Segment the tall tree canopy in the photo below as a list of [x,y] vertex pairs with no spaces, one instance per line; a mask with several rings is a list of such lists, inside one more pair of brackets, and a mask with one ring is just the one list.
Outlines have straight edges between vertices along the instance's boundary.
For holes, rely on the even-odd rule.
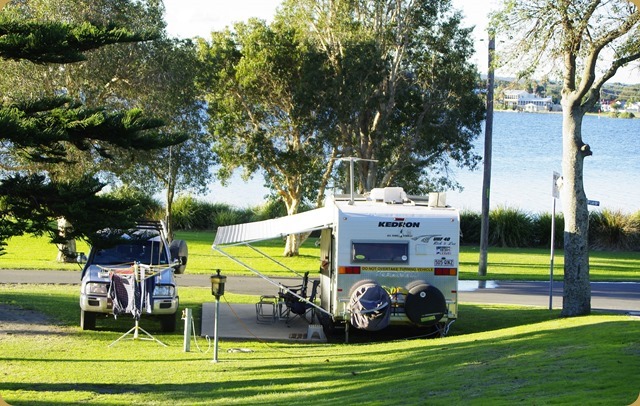
[[[141,213],[135,201],[119,200],[97,194],[105,185],[81,170],[71,177],[64,168],[75,164],[84,151],[106,159],[112,157],[112,152],[119,148],[151,149],[169,146],[183,141],[184,137],[158,131],[162,121],[147,117],[138,108],[117,109],[85,104],[87,93],[74,93],[71,87],[60,86],[52,89],[43,86],[30,91],[19,85],[13,88],[3,86],[0,108],[0,137],[2,141],[0,192],[0,241],[25,232],[42,233],[49,232],[55,241],[81,236],[91,238],[100,228],[131,224]],[[87,52],[107,45],[150,39],[152,30],[141,34],[106,22],[102,25],[56,21],[52,13],[40,19],[28,2],[20,2],[0,10],[0,56],[4,74],[32,68],[34,62],[44,68],[40,70],[45,75],[62,73],[69,64],[84,59]],[[63,230],[64,237],[51,221],[62,216],[73,223],[73,229]],[[94,2],[96,6],[108,3]]]
[[563,146],[562,165],[563,185],[561,192],[565,221],[565,230],[563,316],[583,315],[590,313],[590,297],[588,237],[589,212],[583,182],[583,170],[586,158],[594,153],[582,137],[582,121],[585,114],[595,106],[599,99],[602,86],[617,73],[620,68],[640,59],[640,14],[635,6],[626,0],[564,0],[553,2],[538,0],[517,1],[513,0],[503,0],[498,12],[494,15],[492,24],[497,36],[511,39],[512,46],[502,59],[521,69],[521,76],[536,74],[560,77],[562,81],[563,126],[562,131]]
[[468,62],[473,52],[468,29],[460,28],[461,15],[452,11],[450,2],[380,0],[360,1],[291,0],[284,3],[271,26],[256,20],[235,26],[233,31],[213,33],[210,42],[200,41],[200,55],[207,68],[199,83],[207,93],[210,116],[210,129],[216,136],[216,150],[223,164],[222,175],[227,177],[233,168],[242,166],[247,176],[261,170],[269,185],[283,198],[290,214],[295,213],[304,198],[322,203],[325,190],[335,178],[336,158],[355,157],[370,161],[360,161],[359,188],[363,192],[375,187],[393,184],[405,187],[410,192],[423,192],[434,189],[439,182],[448,183],[446,171],[452,159],[461,165],[474,166],[479,158],[472,152],[472,141],[479,134],[484,112],[482,100],[475,92],[476,68]]
[[324,101],[334,132],[328,140],[340,155],[360,158],[357,184],[361,193],[376,187],[393,185],[402,186],[409,192],[422,193],[455,185],[446,171],[452,161],[462,166],[475,167],[479,157],[473,152],[472,140],[481,132],[480,124],[484,116],[484,105],[475,90],[477,68],[469,62],[473,53],[470,28],[461,28],[461,15],[453,9],[449,1],[414,0],[410,1],[386,0],[352,1],[308,0],[291,0],[285,2],[279,18],[296,24],[314,46],[324,54],[330,76],[329,86],[324,91]]
[[263,173],[270,186],[285,202],[289,214],[296,213],[303,199],[311,197],[317,189],[317,174],[321,173],[326,161],[316,117],[322,114],[323,105],[316,102],[322,90],[323,59],[303,41],[295,30],[283,23],[276,23],[270,26],[261,21],[253,19],[248,22],[235,24],[235,30],[212,33],[211,42],[200,41],[200,55],[206,67],[199,81],[206,94],[210,117],[209,128],[215,136],[215,148],[222,165],[220,175],[222,179],[227,179],[235,168],[243,166],[246,177],[258,171]]

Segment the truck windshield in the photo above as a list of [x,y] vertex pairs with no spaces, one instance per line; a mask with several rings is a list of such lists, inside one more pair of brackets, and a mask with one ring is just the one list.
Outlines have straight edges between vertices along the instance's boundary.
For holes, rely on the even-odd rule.
[[352,242],[352,262],[369,262],[392,263],[408,263],[408,243],[384,242]]
[[102,265],[106,265],[127,264],[137,262],[149,265],[154,265],[167,264],[167,259],[164,250],[161,249],[162,245],[157,241],[133,241],[129,243],[120,244],[113,247],[98,250],[95,254],[94,263]]

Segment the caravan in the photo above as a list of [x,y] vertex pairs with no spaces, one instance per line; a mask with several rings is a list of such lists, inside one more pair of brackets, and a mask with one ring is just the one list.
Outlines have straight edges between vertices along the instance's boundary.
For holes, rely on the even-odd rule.
[[429,198],[409,196],[400,188],[382,188],[373,190],[365,196],[334,196],[321,208],[283,218],[218,228],[213,248],[233,259],[222,249],[227,244],[248,243],[267,239],[320,230],[319,240],[321,265],[317,275],[310,276],[319,279],[319,303],[310,303],[326,331],[343,325],[370,331],[380,330],[392,325],[411,325],[423,327],[444,336],[451,323],[456,320],[458,311],[459,215],[457,210],[445,206],[442,194],[433,193]]

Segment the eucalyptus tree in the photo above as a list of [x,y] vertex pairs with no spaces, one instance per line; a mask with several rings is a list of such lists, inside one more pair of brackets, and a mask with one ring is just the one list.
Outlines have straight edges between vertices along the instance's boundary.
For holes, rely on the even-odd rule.
[[640,14],[636,6],[626,0],[564,0],[553,2],[538,0],[517,1],[513,0],[503,0],[499,9],[493,17],[492,25],[498,36],[511,39],[512,45],[503,56],[503,60],[520,69],[520,76],[543,74],[562,78],[562,95],[561,102],[563,113],[562,138],[563,142],[561,198],[564,212],[564,273],[563,316],[574,316],[587,314],[591,311],[590,298],[588,232],[589,218],[588,205],[583,179],[584,160],[595,152],[583,141],[582,131],[583,117],[599,100],[603,85],[615,75],[620,68],[640,59]]
[[410,192],[418,193],[456,185],[447,174],[452,161],[461,166],[475,167],[479,158],[473,151],[473,141],[481,131],[480,125],[484,115],[484,105],[476,90],[477,69],[470,61],[473,51],[470,28],[461,28],[461,15],[453,9],[449,1],[411,0],[286,0],[276,21],[289,21],[303,33],[306,39],[324,54],[330,79],[323,92],[323,99],[334,134],[327,139],[340,156],[360,157],[357,184],[361,192],[392,184],[405,187]]
[[[123,199],[113,199],[98,193],[105,185],[89,173],[78,172],[70,177],[67,170],[83,152],[108,160],[116,148],[150,149],[165,147],[184,141],[182,137],[157,131],[163,123],[158,119],[146,117],[139,108],[116,109],[112,107],[82,104],[84,94],[75,99],[63,85],[48,93],[45,86],[26,89],[19,79],[16,87],[3,86],[0,110],[0,136],[2,140],[2,178],[0,182],[0,241],[25,232],[50,233],[55,242],[78,236],[91,238],[97,230],[109,226],[128,225],[141,214],[136,202]],[[57,21],[53,18],[39,18],[26,2],[17,2],[4,8],[0,13],[0,54],[4,72],[20,72],[22,68],[31,69],[35,61],[43,74],[56,75],[71,63],[85,60],[88,52],[110,44],[117,44],[151,39],[155,34],[148,32],[142,34],[110,24],[73,23]],[[58,217],[65,217],[73,223],[73,228],[58,230],[50,221]]]
[[[254,19],[236,24],[233,29],[212,33],[210,42],[200,40],[199,53],[204,66],[198,83],[205,93],[209,116],[208,127],[214,138],[214,149],[220,160],[219,176],[224,182],[236,168],[243,168],[243,176],[248,177],[257,172],[262,173],[272,191],[284,201],[288,214],[295,214],[304,199],[313,199],[328,158],[317,119],[325,114],[323,105],[319,102],[324,80],[324,58],[299,38],[298,32],[282,21],[268,26],[264,21]],[[289,240],[284,255],[296,255],[298,250],[297,242],[293,236]]]

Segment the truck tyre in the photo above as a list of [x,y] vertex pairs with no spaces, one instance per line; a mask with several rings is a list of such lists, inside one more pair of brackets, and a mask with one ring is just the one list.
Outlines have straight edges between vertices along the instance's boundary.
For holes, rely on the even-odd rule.
[[415,281],[406,286],[408,292],[405,303],[405,312],[410,321],[419,326],[432,326],[437,324],[444,316],[447,312],[446,301],[441,291],[437,288],[423,281]]
[[185,270],[187,262],[188,252],[187,243],[183,240],[173,240],[170,244],[170,253],[173,260],[178,259],[180,260],[181,264],[180,266],[176,267],[175,273],[179,274],[183,274]]
[[96,326],[96,322],[97,314],[94,312],[90,312],[82,310],[81,309],[80,325],[83,331],[84,330],[95,330]]
[[158,317],[160,318],[161,330],[163,332],[170,333],[175,332],[176,328],[177,320],[177,311],[176,313],[168,315],[163,315]]

